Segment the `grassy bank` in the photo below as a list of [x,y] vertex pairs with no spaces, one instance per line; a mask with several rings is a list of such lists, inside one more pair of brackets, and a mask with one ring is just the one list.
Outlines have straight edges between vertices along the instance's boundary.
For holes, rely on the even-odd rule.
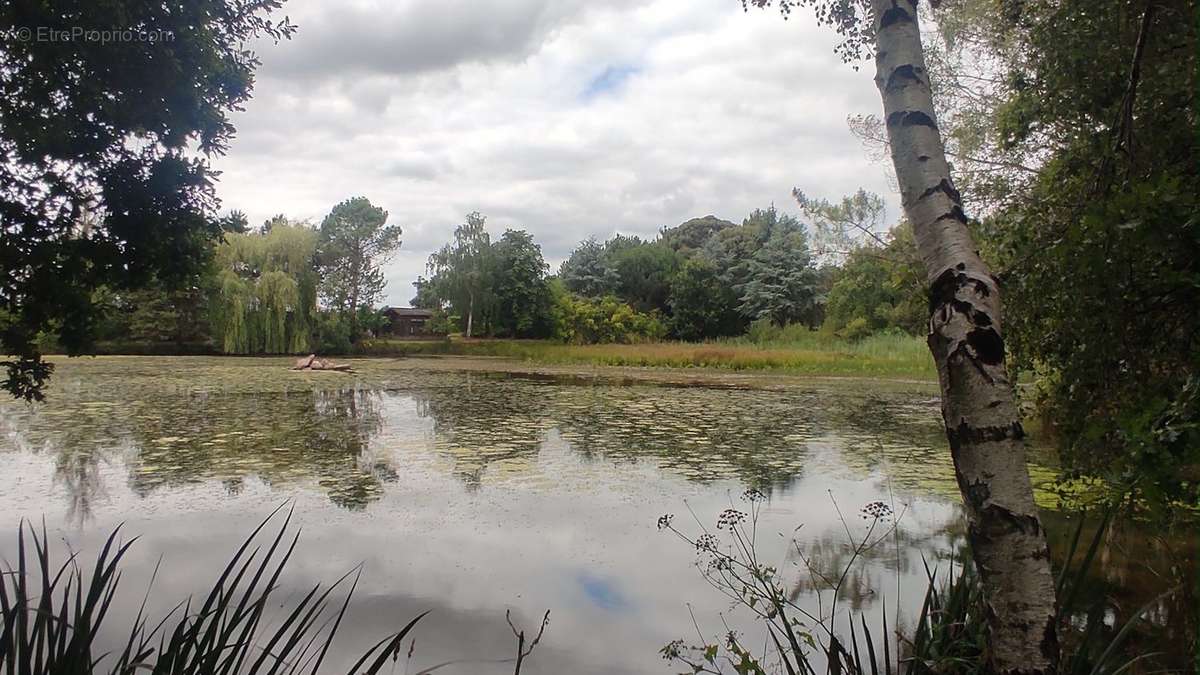
[[700,343],[668,342],[637,344],[572,345],[548,341],[510,340],[455,340],[438,342],[421,342],[376,340],[362,346],[362,356],[381,356],[433,354],[500,357],[548,364],[580,364],[635,367],[708,368],[741,371],[777,371],[798,374],[848,376],[880,376],[931,379],[937,376],[924,340],[912,336],[879,335],[852,342],[813,332],[791,339],[758,343],[746,338]]
[[[393,357],[430,355],[453,355],[483,357],[499,357],[528,362],[546,364],[681,368],[706,368],[733,371],[764,371],[808,375],[889,377],[935,379],[936,372],[924,341],[917,337],[893,334],[872,336],[856,341],[845,340],[829,334],[806,331],[789,331],[766,340],[756,340],[749,336],[700,343],[670,342],[627,344],[574,345],[544,340],[469,339],[429,340],[367,340],[347,354],[328,354],[334,356]],[[104,355],[217,355],[210,345],[163,343],[99,343],[95,353]]]

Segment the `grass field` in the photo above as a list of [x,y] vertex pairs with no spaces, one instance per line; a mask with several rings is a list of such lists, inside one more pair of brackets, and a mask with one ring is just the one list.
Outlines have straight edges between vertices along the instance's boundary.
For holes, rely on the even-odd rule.
[[[358,344],[352,353],[333,356],[391,357],[415,355],[451,355],[497,357],[544,364],[595,365],[631,367],[704,368],[734,371],[769,371],[792,374],[937,379],[933,362],[923,338],[901,334],[880,334],[853,341],[822,331],[812,331],[800,326],[791,326],[769,332],[696,343],[671,341],[654,343],[575,345],[546,340],[465,339],[456,336],[451,339],[417,340],[375,339]],[[96,346],[98,354],[176,355],[181,354],[214,354],[212,345],[193,345],[129,343],[103,343]]]
[[813,375],[896,377],[934,379],[936,375],[931,357],[922,338],[902,335],[878,335],[852,342],[821,333],[790,331],[776,339],[756,342],[747,337],[700,343],[668,342],[633,344],[573,345],[549,341],[525,340],[462,340],[423,342],[377,340],[362,346],[362,356],[437,354],[500,357],[549,364],[585,364],[632,367],[705,368],[745,371],[764,370]]

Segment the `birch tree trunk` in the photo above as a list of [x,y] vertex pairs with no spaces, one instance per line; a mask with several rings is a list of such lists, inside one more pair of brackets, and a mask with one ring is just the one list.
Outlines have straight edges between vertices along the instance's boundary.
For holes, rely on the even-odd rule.
[[959,486],[969,517],[969,539],[984,588],[988,611],[990,664],[999,673],[1050,673],[1056,668],[1058,656],[1055,591],[1046,538],[1039,519],[1025,459],[1024,437],[1004,361],[999,287],[979,255],[968,231],[959,193],[954,189],[937,124],[924,61],[915,0],[872,0],[876,45],[877,85],[883,100],[887,132],[905,214],[914,227],[917,247],[928,277],[931,313],[928,342],[937,366],[942,397],[942,412]]
[[351,272],[351,290],[349,299],[350,321],[351,335],[353,340],[357,341],[359,336],[358,308],[362,274],[360,265],[357,260],[352,263]]
[[474,302],[474,294],[472,291],[469,296],[469,305],[466,329],[466,337],[469,338],[472,336],[473,312]]

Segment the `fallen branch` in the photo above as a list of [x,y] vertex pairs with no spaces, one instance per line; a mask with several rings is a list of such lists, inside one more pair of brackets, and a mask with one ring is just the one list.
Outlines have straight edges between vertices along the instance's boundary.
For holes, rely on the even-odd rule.
[[292,370],[330,371],[345,372],[352,372],[352,368],[350,364],[340,364],[319,358],[314,354],[310,354],[309,356],[298,359]]

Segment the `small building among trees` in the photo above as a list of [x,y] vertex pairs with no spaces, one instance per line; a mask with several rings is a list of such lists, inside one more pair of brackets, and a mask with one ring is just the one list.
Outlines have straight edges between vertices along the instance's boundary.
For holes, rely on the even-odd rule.
[[418,338],[445,337],[445,332],[432,331],[431,322],[434,313],[430,310],[413,308],[399,308],[386,307],[380,312],[387,321],[380,333],[384,336],[403,338]]

